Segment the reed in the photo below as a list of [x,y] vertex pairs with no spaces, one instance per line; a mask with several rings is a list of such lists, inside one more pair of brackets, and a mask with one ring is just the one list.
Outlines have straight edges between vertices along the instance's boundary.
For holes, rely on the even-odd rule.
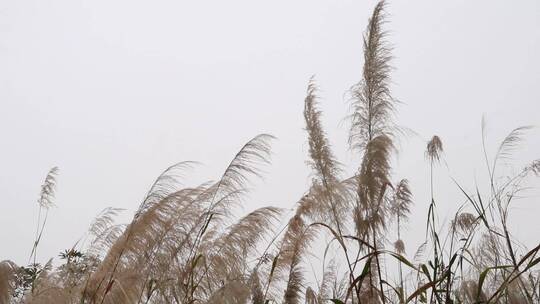
[[241,147],[219,177],[196,186],[187,186],[187,172],[198,165],[193,162],[181,162],[166,169],[154,182],[129,223],[117,223],[116,217],[123,210],[108,208],[99,213],[80,242],[61,252],[58,261],[41,260],[37,253],[40,241],[45,234],[49,208],[53,205],[58,169],[54,168],[47,174],[39,195],[35,237],[28,264],[21,267],[9,261],[0,261],[0,303],[84,303],[91,304],[190,303],[316,304],[423,303],[540,303],[540,245],[527,249],[516,240],[509,226],[511,205],[531,179],[540,175],[540,160],[534,160],[516,174],[502,178],[498,174],[501,160],[508,158],[519,145],[528,127],[517,128],[508,134],[490,159],[484,144],[488,191],[483,193],[477,188],[470,192],[456,180],[454,186],[462,192],[464,201],[449,224],[440,223],[438,217],[434,171],[444,158],[442,138],[434,136],[428,141],[425,154],[429,167],[429,206],[425,220],[426,234],[425,242],[413,256],[408,256],[403,238],[415,199],[408,179],[395,180],[392,161],[399,151],[396,144],[401,133],[394,120],[397,103],[390,90],[392,49],[387,41],[385,5],[382,1],[375,6],[364,35],[364,65],[360,81],[351,87],[348,147],[361,158],[353,176],[345,176],[343,166],[333,153],[331,144],[322,124],[319,93],[314,77],[308,81],[303,113],[308,146],[307,165],[311,171],[312,181],[303,196],[292,202],[291,213],[271,206],[257,209],[243,216],[240,211],[251,180],[260,177],[262,166],[270,163],[272,135],[257,135]]

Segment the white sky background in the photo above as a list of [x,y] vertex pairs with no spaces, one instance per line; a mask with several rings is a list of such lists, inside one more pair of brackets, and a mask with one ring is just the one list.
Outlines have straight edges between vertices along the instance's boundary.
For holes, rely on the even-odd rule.
[[[71,246],[83,235],[94,216],[107,205],[128,209],[124,218],[127,222],[155,178],[166,167],[181,160],[195,160],[204,163],[187,182],[190,186],[207,179],[216,179],[240,147],[257,133],[270,133],[278,137],[273,146],[273,165],[266,168],[266,179],[258,184],[245,205],[246,211],[267,205],[291,208],[309,186],[306,134],[303,130],[303,102],[308,78],[314,73],[321,88],[320,108],[324,111],[324,125],[336,152],[350,175],[358,168],[359,158],[346,148],[347,123],[342,120],[349,111],[344,92],[360,79],[363,62],[362,35],[376,1],[196,1],[36,0],[0,2],[0,258],[26,264],[32,245],[40,186],[49,168],[60,166],[56,206],[51,212],[38,255],[42,262]],[[470,191],[478,184],[485,191],[487,183],[481,148],[481,116],[486,115],[491,156],[501,139],[515,126],[540,124],[540,1],[395,1],[388,4],[390,40],[394,47],[393,95],[404,103],[398,109],[398,122],[420,134],[401,141],[401,153],[395,165],[395,179],[410,178],[416,202],[405,239],[410,255],[423,238],[428,202],[429,167],[424,159],[425,140],[436,134],[442,138],[449,167],[439,166],[436,177],[436,195],[441,220],[451,217],[464,198],[449,177],[454,177]],[[527,191],[527,198],[516,202],[512,212],[512,231],[529,246],[538,243],[539,189]],[[540,132],[533,129],[516,157],[516,168],[540,156]],[[538,178],[531,185],[540,186]]]

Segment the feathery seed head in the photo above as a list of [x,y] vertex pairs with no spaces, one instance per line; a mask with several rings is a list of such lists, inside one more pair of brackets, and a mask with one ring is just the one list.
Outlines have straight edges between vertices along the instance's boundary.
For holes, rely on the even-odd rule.
[[426,152],[426,158],[432,162],[438,162],[443,152],[443,145],[441,139],[436,135],[435,134],[429,142],[428,141]]

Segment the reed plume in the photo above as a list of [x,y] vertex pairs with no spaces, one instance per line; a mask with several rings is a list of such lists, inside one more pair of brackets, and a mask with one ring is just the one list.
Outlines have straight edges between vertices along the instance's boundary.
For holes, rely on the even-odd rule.
[[17,267],[13,262],[5,260],[6,261],[0,261],[0,304],[9,304],[13,293],[14,285],[13,278],[14,280],[15,271]]
[[[396,218],[397,239],[394,243],[394,248],[395,252],[401,255],[405,255],[405,245],[401,237],[401,225],[402,221],[407,220],[410,213],[410,208],[412,204],[412,193],[410,189],[408,179],[401,179],[394,188],[394,193],[390,205],[389,212],[392,216]],[[399,275],[400,281],[399,290],[402,296],[404,292],[404,283],[403,276],[402,263],[403,262],[399,261]]]
[[302,290],[304,287],[304,271],[302,265],[302,260],[307,251],[308,247],[314,236],[312,232],[314,230],[309,230],[303,219],[299,216],[294,216],[290,221],[288,225],[289,228],[286,235],[283,240],[283,243],[280,255],[288,268],[288,272],[286,276],[286,287],[283,299],[283,304],[299,304],[302,298]]
[[364,64],[362,76],[362,80],[351,88],[352,102],[351,125],[349,133],[349,145],[353,148],[363,151],[373,138],[384,135],[391,138],[393,134],[393,124],[391,120],[392,113],[394,109],[395,100],[392,96],[389,87],[391,66],[390,62],[392,58],[391,52],[391,48],[386,41],[387,32],[382,28],[385,21],[385,1],[380,1],[376,6],[372,14],[363,39],[364,55]]
[[[425,156],[429,162],[430,166],[430,191],[431,199],[428,211],[428,220],[426,234],[429,232],[432,239],[433,247],[433,281],[436,281],[443,266],[442,261],[443,260],[441,254],[442,252],[437,231],[436,215],[436,205],[434,195],[434,183],[433,179],[434,165],[439,162],[443,152],[443,145],[441,139],[435,134],[428,143],[426,147]],[[437,292],[436,284],[432,285],[431,300],[432,302],[434,297],[437,297],[437,301],[442,301]]]
[[[355,150],[363,153],[363,158],[358,175],[357,201],[354,213],[354,218],[358,238],[371,242],[373,248],[377,251],[376,235],[386,227],[387,202],[386,197],[386,190],[390,184],[390,157],[393,150],[393,139],[395,127],[392,118],[395,100],[390,93],[391,49],[386,40],[387,35],[382,26],[385,21],[385,2],[381,1],[376,6],[372,14],[364,36],[364,64],[362,76],[362,80],[351,88],[352,102],[351,126],[349,132],[349,146]],[[381,275],[381,265],[378,254],[375,254],[375,268],[379,281],[380,294],[382,301],[386,301],[384,293]],[[371,297],[375,296],[372,283],[369,288]],[[374,274],[370,272],[370,282],[374,282]]]
[[[47,174],[43,184],[41,187],[40,194],[38,201],[38,206],[39,208],[34,242],[30,256],[30,260],[33,258],[34,265],[36,263],[37,255],[37,249],[43,235],[44,229],[47,222],[48,217],[49,209],[54,206],[54,198],[56,187],[56,179],[59,170],[58,167],[52,167]],[[43,211],[45,214],[42,220],[42,215]]]

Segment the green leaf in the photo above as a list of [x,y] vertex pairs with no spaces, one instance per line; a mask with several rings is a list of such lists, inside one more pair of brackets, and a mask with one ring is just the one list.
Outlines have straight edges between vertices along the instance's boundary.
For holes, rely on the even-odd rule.
[[408,260],[403,256],[399,254],[392,252],[389,253],[389,254],[397,259],[401,262],[410,267],[413,269],[417,270],[417,268]]
[[205,225],[202,230],[200,235],[203,236],[206,231],[214,215],[214,213],[211,213],[206,222]]
[[486,277],[489,271],[493,269],[499,269],[510,268],[514,266],[508,265],[501,265],[503,266],[499,266],[489,267],[487,268],[483,271],[482,272],[479,277],[477,295],[477,299],[478,299],[482,291],[482,288]]
[[[418,288],[412,295],[408,297],[405,303],[409,303],[410,302],[414,299],[420,295],[424,295],[423,294],[426,290],[431,288],[435,286],[444,279],[445,276],[443,274],[443,276],[435,281],[432,281]],[[421,300],[422,302],[422,297]]]
[[[349,295],[349,294],[354,287],[355,286],[358,284],[361,286],[361,284],[364,278],[370,273],[371,269],[371,262],[372,256],[369,256],[364,265],[364,267],[361,274],[355,279],[353,281],[350,285],[348,289],[347,295]],[[372,255],[373,255],[373,253],[369,254]]]
[[271,280],[273,276],[275,269],[276,268],[279,255],[278,253],[274,258],[272,263],[271,270],[269,276],[269,280]]
[[427,277],[429,281],[431,281],[431,277],[428,269],[426,265],[424,263],[423,265],[422,263],[421,268],[423,272]]

